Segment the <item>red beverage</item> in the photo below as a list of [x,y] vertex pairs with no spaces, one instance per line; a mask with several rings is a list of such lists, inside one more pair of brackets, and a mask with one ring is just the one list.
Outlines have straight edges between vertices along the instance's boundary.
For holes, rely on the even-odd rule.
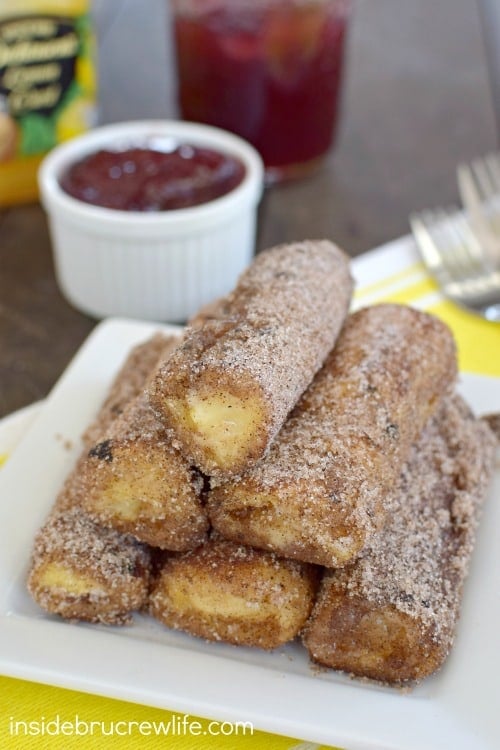
[[178,57],[179,95],[183,119],[211,124],[234,132],[250,141],[259,151],[271,176],[281,178],[305,171],[329,150],[334,142],[338,110],[344,40],[350,2],[341,0],[173,0],[175,32]]

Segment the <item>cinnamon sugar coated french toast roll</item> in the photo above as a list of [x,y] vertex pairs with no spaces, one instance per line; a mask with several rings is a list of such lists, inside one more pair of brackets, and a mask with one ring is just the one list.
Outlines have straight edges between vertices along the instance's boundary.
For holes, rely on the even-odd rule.
[[201,325],[189,330],[183,344],[166,362],[153,382],[150,395],[153,406],[187,459],[210,476],[236,475],[263,456],[291,410],[322,364],[335,342],[348,310],[352,289],[347,256],[327,240],[302,242],[276,247],[259,255],[241,277],[234,291],[224,300],[218,301],[216,315],[201,316]]
[[28,584],[29,591],[42,609],[65,618],[109,624],[123,624],[129,622],[132,612],[143,607],[147,599],[151,566],[151,555],[149,549],[132,537],[98,525],[79,507],[74,507],[52,513],[46,523],[36,536]]
[[172,447],[163,427],[152,410],[145,393],[140,393],[125,409],[122,415],[100,436],[99,440],[81,460],[73,491],[78,494],[82,506],[95,519],[104,525],[133,535],[139,540],[163,549],[182,551],[194,548],[205,540],[208,532],[208,516],[200,498],[204,483],[202,476],[188,464],[182,455]]
[[[81,457],[56,499],[48,519],[36,536],[28,579],[28,587],[35,601],[46,611],[67,618],[112,624],[122,624],[130,619],[132,611],[142,608],[147,598],[151,571],[151,553],[148,547],[130,536],[103,527],[90,518],[83,508],[81,494],[76,490],[80,485],[79,474]],[[84,435],[84,459],[89,448],[89,442],[103,429],[107,429],[116,415],[123,411],[128,401],[136,396],[144,387],[152,368],[167,345],[173,346],[177,341],[158,335],[132,349],[110,388],[109,393],[96,418]]]
[[437,415],[426,428],[412,451],[393,496],[386,526],[372,540],[368,548],[353,565],[326,573],[310,620],[306,628],[304,641],[313,660],[329,667],[391,684],[416,683],[440,667],[452,647],[464,583],[468,570],[478,518],[493,470],[495,439],[484,421],[475,419],[460,397],[452,397],[444,403]]
[[343,566],[356,557],[385,518],[385,497],[397,479],[411,447],[441,398],[452,387],[457,370],[454,340],[450,330],[436,318],[408,307],[386,304],[363,309],[349,316],[335,348],[287,421],[265,458],[240,478],[213,486],[208,501],[209,515],[215,529],[228,539],[274,551],[283,556],[331,567]]
[[92,432],[95,442],[81,458],[71,480],[71,494],[77,498],[77,502],[97,522],[119,531],[131,534],[141,541],[156,547],[177,551],[183,551],[197,546],[205,540],[208,532],[208,518],[200,498],[204,480],[171,445],[162,424],[151,409],[145,390],[148,382],[160,363],[171,354],[181,340],[177,336],[162,337],[163,345],[159,348],[139,391],[127,404],[117,418],[107,422],[100,431],[96,427]]
[[310,614],[318,581],[318,571],[313,566],[279,558],[272,553],[252,549],[218,538],[213,538],[196,550],[168,559],[152,588],[149,610],[153,616],[168,626],[209,640],[272,649],[293,639],[299,632]]
[[[138,393],[125,406],[121,398],[121,413],[113,420],[106,418],[103,424],[97,423],[88,433],[95,441],[81,458],[71,478],[70,494],[75,497],[78,504],[97,522],[119,531],[131,534],[141,541],[156,547],[177,551],[191,549],[205,540],[208,530],[208,518],[200,498],[204,480],[171,445],[161,424],[151,409],[145,391],[148,381],[159,365],[179,344],[180,339],[175,336],[161,336],[162,345],[155,349],[155,357],[148,357],[149,369],[144,377]],[[115,401],[111,393],[105,404],[105,416],[110,412],[109,405]],[[127,390],[123,380],[119,390]],[[138,379],[135,374],[130,381]]]

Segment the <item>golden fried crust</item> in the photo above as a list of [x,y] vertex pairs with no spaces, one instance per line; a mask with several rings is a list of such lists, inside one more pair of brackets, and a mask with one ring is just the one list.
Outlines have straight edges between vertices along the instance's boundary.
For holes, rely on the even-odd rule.
[[239,474],[264,454],[289,413],[333,346],[348,310],[352,289],[347,257],[329,241],[306,241],[277,247],[260,255],[242,276],[233,294],[217,303],[213,312],[203,315],[187,333],[185,341],[160,370],[150,390],[151,402],[178,445],[191,462],[207,474],[221,477]]
[[355,563],[343,569],[326,572],[312,615],[305,630],[304,642],[313,660],[329,667],[390,684],[414,683],[429,675],[441,666],[452,646],[464,583],[468,570],[479,515],[493,469],[495,440],[485,423],[474,418],[462,400],[457,395],[446,400],[413,449],[390,502],[390,513],[386,524]]
[[35,541],[32,564],[28,580],[28,588],[36,602],[48,612],[60,615],[65,618],[110,624],[124,624],[130,620],[130,613],[143,607],[147,599],[151,564],[150,551],[131,537],[100,527],[77,507],[63,512],[52,514],[48,521],[38,533]]
[[[116,530],[134,535],[138,540],[153,546],[174,551],[183,551],[194,548],[206,540],[208,529],[208,517],[200,498],[203,487],[203,479],[169,443],[162,424],[152,411],[144,390],[151,373],[151,367],[143,377],[142,387],[126,406],[120,396],[121,414],[111,422],[106,417],[98,430],[98,420],[91,434],[98,440],[87,448],[68,480],[58,502],[59,508],[74,504],[85,509],[94,520]],[[163,346],[156,346],[156,338],[151,342],[155,357],[148,352],[147,360],[154,370],[159,361],[170,353],[177,343],[177,337],[162,337]],[[120,388],[114,388],[115,394],[124,392],[126,388],[123,382]],[[117,402],[112,393],[105,403]],[[134,374],[132,378],[135,383],[138,377]],[[128,368],[121,377],[127,377]],[[136,392],[132,385],[129,392]]]
[[385,520],[385,496],[397,480],[415,439],[456,376],[455,348],[451,331],[437,319],[411,308],[394,305],[380,305],[359,311],[349,318],[331,355],[299,402],[265,458],[243,476],[219,485],[213,481],[208,503],[209,515],[214,526],[225,538],[274,551],[283,556],[331,567],[344,566],[358,555],[370,537]]
[[317,571],[311,566],[277,558],[274,554],[258,551],[219,539],[213,539],[199,549],[168,560],[153,587],[150,602],[150,613],[169,627],[180,629],[209,640],[272,649],[294,638],[299,632],[307,618],[312,606],[317,583]]
[[[55,501],[47,522],[39,532],[35,542],[28,584],[30,592],[43,609],[66,618],[116,624],[128,622],[132,611],[143,607],[148,592],[151,564],[151,550],[131,537],[114,530],[104,528],[94,521],[84,509],[84,484],[82,478],[89,448],[87,447],[68,477]],[[84,441],[96,438],[117,419],[117,413],[122,413],[128,398],[133,398],[144,388],[152,366],[157,362],[159,354],[163,356],[177,344],[177,338],[158,335],[133,349],[118,374],[96,419],[87,432]]]
[[436,670],[447,656],[452,641],[434,643],[432,628],[422,628],[420,623],[390,605],[373,605],[353,596],[346,602],[344,593],[335,593],[335,589],[329,590],[327,577],[322,588],[321,603],[318,607],[312,627],[307,630],[306,644],[313,661],[356,676],[369,678],[388,684],[401,684],[419,681]]
[[133,535],[138,539],[153,546],[174,551],[182,551],[194,548],[206,540],[208,529],[208,517],[200,498],[203,487],[203,479],[170,444],[161,425],[151,410],[144,394],[140,394],[125,410],[120,418],[114,422],[102,440],[91,448],[81,462],[70,489],[71,494],[78,494],[82,505],[90,515],[103,524]]

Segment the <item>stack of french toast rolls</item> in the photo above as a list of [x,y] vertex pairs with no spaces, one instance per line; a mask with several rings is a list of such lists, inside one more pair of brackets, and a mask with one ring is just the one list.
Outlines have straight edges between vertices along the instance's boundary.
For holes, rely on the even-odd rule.
[[166,625],[209,640],[272,649],[300,636],[314,663],[392,685],[414,684],[439,668],[451,648],[480,512],[493,471],[496,437],[455,391],[457,364],[453,334],[440,320],[410,307],[383,303],[349,314],[353,286],[347,256],[329,241],[306,241],[276,247],[259,255],[242,276],[233,292],[196,317],[180,338],[158,334],[135,348],[123,365],[99,414],[84,436],[84,448],[35,541],[28,587],[41,608],[69,619],[116,624],[128,623],[134,610],[146,611]]

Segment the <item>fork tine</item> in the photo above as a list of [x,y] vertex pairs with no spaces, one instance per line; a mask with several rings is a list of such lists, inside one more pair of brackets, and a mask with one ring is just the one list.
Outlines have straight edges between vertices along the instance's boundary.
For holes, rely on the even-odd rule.
[[485,160],[487,164],[489,171],[494,187],[495,197],[500,193],[500,155],[496,152],[492,152],[486,156]]
[[457,169],[457,178],[459,190],[463,205],[466,207],[469,212],[473,214],[478,211],[482,211],[482,196],[479,192],[479,188],[470,168],[467,164],[460,164]]
[[410,217],[410,223],[423,258],[429,270],[442,285],[452,282],[458,282],[471,277],[477,278],[483,275],[486,267],[482,248],[470,226],[465,216],[461,215],[454,206],[446,209],[442,208],[415,214]]
[[[500,234],[500,155],[497,151],[489,154],[486,158],[486,160],[494,188],[494,193],[489,206],[489,213],[490,223],[494,232],[495,232],[498,237]],[[500,249],[497,252],[497,259],[500,260]]]
[[432,212],[413,213],[410,216],[410,225],[422,257],[424,263],[432,274],[439,277],[441,273],[443,265],[441,256],[438,250],[430,229],[433,224]]
[[487,203],[495,196],[495,186],[491,179],[485,159],[477,159],[471,164],[472,171],[476,179],[482,194],[482,202]]
[[463,228],[459,223],[459,214],[448,209],[443,209],[438,213],[440,226],[437,228],[441,230],[441,252],[444,266],[451,280],[456,282],[464,279],[471,273],[471,257]]
[[[476,247],[472,250],[469,245],[468,223],[453,206],[447,209],[441,209],[438,214],[442,232],[442,248],[443,262],[453,280],[459,280],[469,275],[471,271],[471,266],[477,267],[476,255],[482,252],[474,238]],[[460,223],[462,218],[464,223]]]
[[476,267],[479,275],[490,270],[490,265],[484,251],[484,248],[475,232],[473,231],[470,223],[462,213],[458,215],[457,220],[464,238],[468,254],[472,265]]
[[490,266],[486,261],[485,255],[482,247],[476,235],[472,230],[469,222],[463,214],[458,214],[449,220],[450,233],[454,236],[457,246],[454,254],[459,258],[460,268],[460,278],[477,278],[481,277],[490,270]]
[[495,154],[491,154],[483,160],[477,159],[470,167],[462,163],[457,169],[457,177],[459,190],[463,205],[467,211],[472,225],[473,233],[477,235],[478,241],[477,245],[480,253],[488,259],[490,269],[500,260],[499,224],[500,220],[500,164]]
[[423,211],[419,214],[413,214],[410,218],[410,224],[422,257],[428,269],[441,285],[446,285],[456,280],[459,275],[457,271],[460,264],[451,254],[455,249],[457,244],[457,238],[450,226],[450,210],[436,209]]
[[474,229],[467,215],[453,208],[430,210],[410,215],[410,224],[420,253],[430,272],[437,280],[444,294],[459,305],[492,321],[500,322],[500,271],[492,269],[488,262],[481,244],[481,238],[476,236]]
[[467,194],[467,199],[463,201],[465,207],[469,208],[469,203],[473,201],[477,204],[483,204],[495,200],[500,194],[500,152],[491,152],[484,157],[475,159],[471,164],[462,163],[457,168],[457,174],[460,191],[462,198]]

